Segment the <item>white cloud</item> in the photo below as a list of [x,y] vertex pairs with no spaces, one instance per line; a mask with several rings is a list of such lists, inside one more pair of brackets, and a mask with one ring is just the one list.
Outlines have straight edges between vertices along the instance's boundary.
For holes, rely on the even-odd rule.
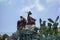
[[23,11],[27,12],[32,10],[31,9],[35,6],[31,4],[30,6],[27,6],[21,9],[20,12],[25,12]]
[[45,9],[43,5],[41,4],[40,4],[39,0],[36,0],[35,2],[35,6],[38,11],[44,11]]
[[58,4],[58,0],[46,0],[47,6],[48,11],[51,7],[56,7]]
[[38,1],[40,0],[35,0],[34,3],[27,6],[21,9],[20,12],[30,11],[30,10],[34,8],[38,11],[41,12],[45,10],[45,7]]

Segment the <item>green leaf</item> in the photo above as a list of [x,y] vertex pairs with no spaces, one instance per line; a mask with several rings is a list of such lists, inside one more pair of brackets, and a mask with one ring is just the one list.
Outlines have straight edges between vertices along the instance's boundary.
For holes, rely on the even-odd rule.
[[56,23],[58,21],[59,17],[58,15],[55,21]]
[[56,27],[57,27],[59,23],[54,23],[53,26]]
[[50,23],[48,23],[48,27],[51,28],[52,24]]
[[43,26],[46,26],[46,21],[43,21]]
[[42,20],[40,19],[39,20],[41,25]]
[[50,18],[47,20],[50,21],[52,23],[54,23],[54,21]]

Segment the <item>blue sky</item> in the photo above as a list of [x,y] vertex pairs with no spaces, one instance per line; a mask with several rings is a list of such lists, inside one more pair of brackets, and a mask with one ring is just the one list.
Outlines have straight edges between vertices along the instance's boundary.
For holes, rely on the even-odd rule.
[[[32,17],[36,19],[36,25],[39,26],[39,18],[43,19],[41,20],[46,20],[48,23],[48,20],[46,19],[51,18],[54,20],[57,16],[60,16],[60,0],[0,0],[0,33],[5,33],[3,32],[8,33],[10,33],[15,32],[17,28],[16,27],[18,19],[19,21],[19,16],[21,16],[21,15],[26,18],[27,16],[27,12],[30,11],[32,12]],[[59,23],[59,27],[60,25],[60,18],[59,21],[58,20]]]

